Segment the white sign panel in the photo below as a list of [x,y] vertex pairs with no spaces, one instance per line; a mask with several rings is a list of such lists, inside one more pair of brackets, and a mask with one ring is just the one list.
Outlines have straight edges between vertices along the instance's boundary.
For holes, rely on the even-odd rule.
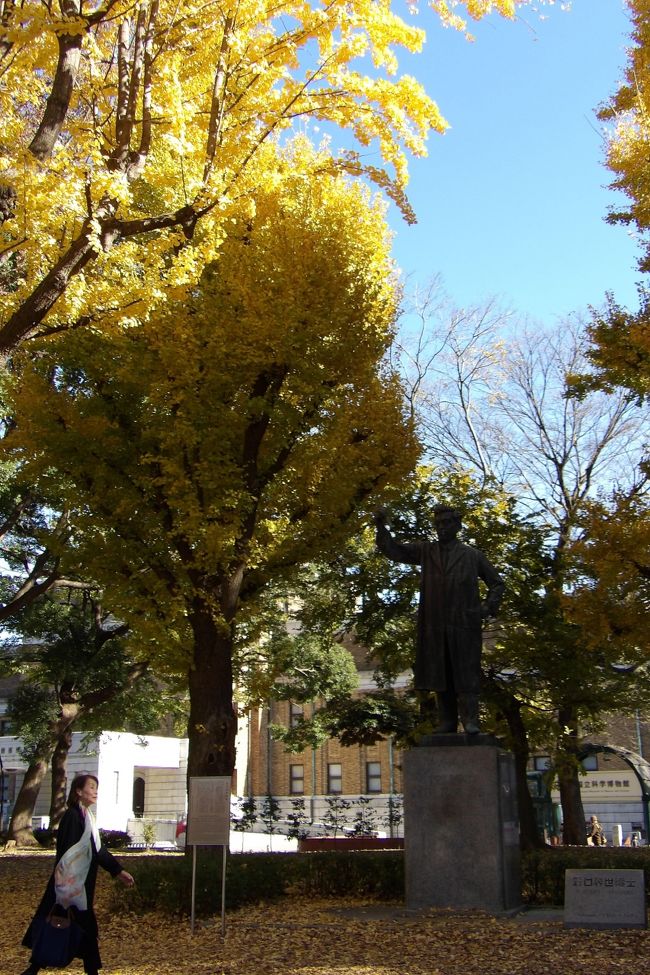
[[208,846],[217,845],[228,846],[230,829],[230,806],[231,780],[230,776],[198,777],[192,776],[190,780],[187,831],[187,844],[194,846]]

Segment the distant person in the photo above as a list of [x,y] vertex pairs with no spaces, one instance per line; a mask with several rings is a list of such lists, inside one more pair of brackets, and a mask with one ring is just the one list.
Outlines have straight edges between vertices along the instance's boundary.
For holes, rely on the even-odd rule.
[[588,824],[587,837],[588,845],[603,846],[607,844],[607,842],[603,828],[595,815],[592,815]]
[[[420,540],[409,542],[397,542],[388,529],[386,512],[380,510],[375,516],[377,548],[392,560],[421,567],[416,653],[413,667],[415,689],[426,694],[435,690],[438,709],[438,733],[453,733],[457,732],[459,713],[466,734],[479,734],[479,699],[483,621],[497,614],[505,586],[496,569],[480,551],[456,539],[462,524],[460,511],[442,504],[433,509],[437,541]],[[481,599],[479,580],[483,581],[487,589],[485,598]]]
[[[76,921],[82,930],[83,935],[77,954],[83,961],[86,975],[97,975],[102,966],[98,946],[98,927],[93,907],[97,870],[100,865],[127,887],[134,886],[134,879],[102,844],[94,818],[89,808],[97,801],[98,779],[91,774],[80,774],[73,779],[67,802],[68,807],[61,820],[57,835],[56,864],[41,901],[23,939],[23,945],[31,949],[39,924],[57,904],[66,910],[71,906]],[[34,975],[40,970],[32,959],[23,975]]]

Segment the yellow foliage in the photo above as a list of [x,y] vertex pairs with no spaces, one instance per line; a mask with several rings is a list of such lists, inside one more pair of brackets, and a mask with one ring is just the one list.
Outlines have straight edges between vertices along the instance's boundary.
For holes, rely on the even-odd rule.
[[583,518],[583,535],[572,546],[572,555],[575,560],[574,583],[565,600],[570,618],[581,626],[587,642],[593,647],[608,647],[614,656],[618,653],[620,661],[645,662],[648,657],[648,614],[650,610],[650,509],[643,495],[615,498],[609,507],[602,502],[595,502],[588,507]]
[[[600,110],[600,118],[609,124],[606,164],[615,177],[611,185],[627,197],[627,205],[612,207],[608,218],[610,222],[632,225],[638,234],[644,252],[638,264],[642,272],[650,271],[650,63],[650,2],[646,0],[627,0],[633,27],[624,82],[609,103]],[[618,305],[613,296],[609,296],[605,310],[596,313],[590,332],[595,347],[589,355],[597,369],[596,377],[583,376],[577,379],[578,389],[600,384],[609,390],[614,386],[628,387],[641,399],[647,398],[650,388],[650,353],[649,298],[647,285],[639,289],[639,309],[633,313]]]
[[[430,130],[443,131],[447,123],[416,80],[398,74],[397,49],[420,51],[425,33],[396,14],[389,0],[284,0],[280,5],[263,0],[97,0],[81,9],[71,0],[50,4],[27,0],[19,6],[5,2],[0,34],[0,194],[8,194],[12,202],[0,216],[0,349],[8,350],[27,337],[90,322],[117,323],[145,317],[179,288],[189,288],[216,254],[228,220],[242,218],[263,183],[283,176],[270,171],[266,143],[279,139],[297,118],[330,123],[350,131],[362,146],[376,145],[385,166],[366,169],[412,218],[404,194],[407,178],[406,153],[423,154]],[[473,19],[494,11],[512,17],[515,0],[468,0],[467,11]],[[432,0],[432,7],[446,23],[462,27],[455,0]],[[179,249],[185,251],[182,274],[169,278],[167,264],[178,260]]]
[[[209,266],[192,295],[163,304],[147,322],[122,330],[78,330],[36,345],[40,355],[15,354],[16,375],[9,394],[18,424],[4,448],[23,460],[24,475],[71,505],[87,570],[106,586],[106,603],[150,637],[161,624],[182,634],[191,603],[197,592],[219,619],[225,600],[255,575],[256,583],[336,547],[358,524],[357,508],[411,471],[418,450],[404,413],[401,388],[383,361],[393,334],[397,295],[382,207],[361,186],[328,172],[329,157],[313,153],[305,140],[298,140],[275,161],[283,180],[259,188],[254,212],[229,222],[218,260]],[[167,272],[175,282],[185,271],[174,262]],[[310,176],[323,165],[328,176],[317,182]]]
[[[608,105],[601,110],[600,115],[602,119],[611,123],[608,145],[607,165],[615,176],[613,186],[623,191],[629,198],[631,204],[627,209],[613,212],[610,219],[634,223],[642,235],[646,235],[650,226],[650,169],[648,163],[648,146],[650,142],[650,70],[647,53],[650,49],[650,3],[646,0],[627,0],[633,26],[632,37],[634,43],[628,52],[628,62],[623,83]],[[649,265],[647,258],[642,266],[647,270]]]

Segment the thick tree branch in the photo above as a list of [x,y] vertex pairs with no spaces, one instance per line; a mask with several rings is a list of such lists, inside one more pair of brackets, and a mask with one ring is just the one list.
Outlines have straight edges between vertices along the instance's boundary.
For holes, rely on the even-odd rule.
[[71,278],[82,271],[95,256],[94,244],[91,237],[92,231],[89,218],[85,223],[81,234],[71,245],[68,250],[43,278],[31,294],[21,304],[0,329],[0,353],[7,353],[21,341],[34,335],[38,327],[58,299],[65,291]]
[[149,672],[149,661],[138,661],[132,665],[127,673],[125,680],[119,687],[111,686],[103,688],[99,690],[82,695],[79,699],[79,709],[85,711],[90,711],[99,706],[106,703],[122,693],[127,689],[133,687],[136,682],[144,677]]
[[[0,622],[4,622],[31,604],[42,595],[62,582],[60,574],[60,560],[58,556],[54,556],[50,548],[45,548],[38,556],[27,576],[12,597],[4,606],[0,607]],[[51,534],[52,539],[59,544],[65,543],[69,535],[69,513],[65,510],[60,516]],[[88,588],[86,583],[83,588]]]
[[[55,74],[42,118],[36,133],[29,146],[29,151],[40,161],[44,161],[51,155],[68,113],[78,73],[82,49],[88,30],[102,21],[107,15],[118,0],[111,0],[88,17],[81,15],[81,5],[72,0],[60,0],[63,17],[73,23],[75,28],[71,34],[57,32],[58,58]],[[0,52],[3,44],[0,40]]]
[[227,66],[235,23],[234,17],[228,16],[225,22],[223,36],[214,78],[211,106],[211,110],[206,151],[206,159],[204,167],[203,178],[204,185],[207,184],[214,165],[216,150],[220,140],[225,112],[226,93],[228,78]]
[[16,504],[6,519],[0,526],[0,542],[15,528],[24,513],[34,501],[33,497],[28,493],[21,501]]
[[41,162],[50,156],[60,133],[68,111],[78,72],[84,37],[82,33],[69,34],[59,34],[57,40],[59,51],[57,67],[52,86],[40,124],[34,137],[28,148],[31,153]]
[[2,12],[0,16],[0,61],[4,59],[9,53],[13,46],[13,42],[9,41],[6,36],[6,32],[15,14],[15,0],[3,0],[2,5]]

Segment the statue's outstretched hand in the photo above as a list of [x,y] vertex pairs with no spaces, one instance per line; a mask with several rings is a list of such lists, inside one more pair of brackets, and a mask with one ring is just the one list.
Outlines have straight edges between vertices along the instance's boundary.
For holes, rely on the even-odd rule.
[[376,526],[385,526],[388,522],[388,514],[385,508],[379,508],[374,512],[373,517],[374,522]]

